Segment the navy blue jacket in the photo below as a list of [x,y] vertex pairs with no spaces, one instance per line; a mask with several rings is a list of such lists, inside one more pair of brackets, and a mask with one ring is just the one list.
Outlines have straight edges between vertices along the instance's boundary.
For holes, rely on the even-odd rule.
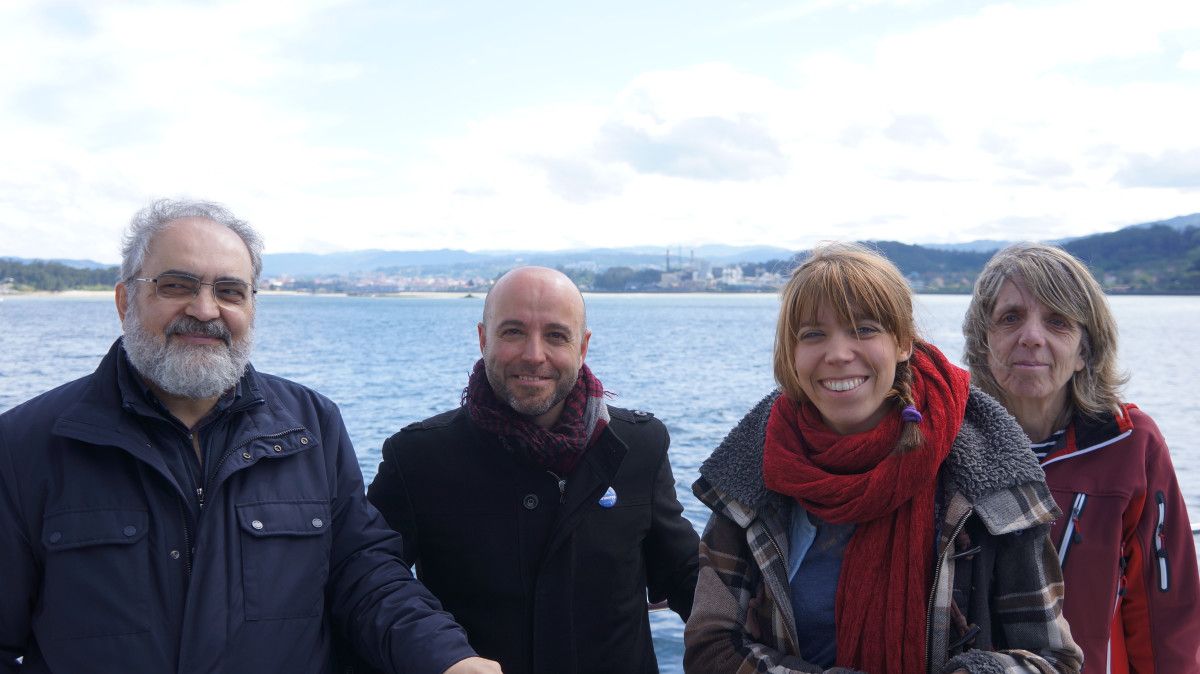
[[142,428],[135,406],[123,399],[117,383],[118,341],[93,374],[47,392],[0,416],[0,672],[333,672],[335,644],[350,647],[371,664],[388,671],[437,673],[473,653],[462,630],[401,562],[402,542],[367,502],[357,461],[336,405],[303,386],[247,368],[231,429],[195,522],[184,499],[196,497],[182,490]]

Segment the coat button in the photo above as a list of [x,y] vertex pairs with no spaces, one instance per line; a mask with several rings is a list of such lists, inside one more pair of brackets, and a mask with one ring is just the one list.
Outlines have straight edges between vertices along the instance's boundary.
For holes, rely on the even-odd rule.
[[283,451],[283,448],[279,445],[274,445],[273,448],[274,452],[279,453]]
[[247,460],[251,459],[251,454],[247,451],[242,453],[242,457]]
[[172,560],[177,560],[181,557],[181,553],[177,550],[172,550],[168,553]]
[[527,494],[523,500],[523,505],[526,509],[531,510],[536,509],[539,503],[539,497],[535,494]]
[[264,526],[262,522],[258,520],[253,520],[251,523],[252,528],[256,530],[262,530]]
[[128,525],[123,528],[123,534],[127,537],[132,537],[137,533],[137,529],[133,525]]
[[323,527],[324,523],[322,519],[318,518],[313,518],[311,523],[314,528],[319,528]]
[[301,437],[299,442],[303,445],[307,445],[309,441],[307,437]]
[[58,543],[62,538],[62,533],[57,531],[51,533],[48,540],[52,543]]

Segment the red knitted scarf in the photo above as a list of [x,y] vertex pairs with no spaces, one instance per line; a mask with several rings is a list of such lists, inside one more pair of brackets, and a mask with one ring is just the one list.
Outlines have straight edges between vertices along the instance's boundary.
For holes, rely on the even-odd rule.
[[828,429],[812,403],[797,404],[781,395],[773,406],[768,423],[763,462],[765,484],[769,489],[795,498],[804,509],[831,523],[856,523],[855,533],[845,548],[835,606],[838,665],[876,674],[923,672],[926,667],[925,610],[933,563],[936,476],[963,421],[968,394],[969,373],[951,364],[933,345],[918,344],[910,363],[913,372],[912,397],[923,418],[919,425],[924,440],[921,446],[900,456],[894,452],[902,426],[899,411],[888,415],[870,432],[841,436]]
[[608,423],[609,417],[602,384],[592,373],[586,364],[581,365],[576,383],[566,398],[559,421],[551,428],[543,428],[527,417],[518,413],[496,396],[486,376],[484,360],[480,358],[473,370],[462,400],[473,422],[484,430],[499,435],[510,450],[533,463],[562,477],[571,474],[584,453],[599,436]]

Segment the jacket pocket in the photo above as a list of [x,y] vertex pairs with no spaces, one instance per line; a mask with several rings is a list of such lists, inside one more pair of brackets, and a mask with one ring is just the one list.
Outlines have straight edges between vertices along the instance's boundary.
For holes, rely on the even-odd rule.
[[245,620],[261,620],[314,617],[323,613],[325,587],[329,571],[330,537],[327,533],[331,526],[328,503],[322,501],[245,502],[236,506],[240,532]]
[[37,631],[52,640],[84,638],[139,633],[149,630],[149,553],[147,541],[148,513],[140,510],[92,509],[57,512],[44,515],[41,542],[46,553],[40,614],[36,616]]

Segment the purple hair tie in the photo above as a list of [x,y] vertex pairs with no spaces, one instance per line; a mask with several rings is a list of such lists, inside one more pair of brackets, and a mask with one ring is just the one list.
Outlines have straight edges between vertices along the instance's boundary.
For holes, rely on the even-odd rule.
[[922,421],[922,415],[916,408],[914,405],[908,405],[903,408],[901,414],[902,420],[907,423],[907,422],[918,423]]

